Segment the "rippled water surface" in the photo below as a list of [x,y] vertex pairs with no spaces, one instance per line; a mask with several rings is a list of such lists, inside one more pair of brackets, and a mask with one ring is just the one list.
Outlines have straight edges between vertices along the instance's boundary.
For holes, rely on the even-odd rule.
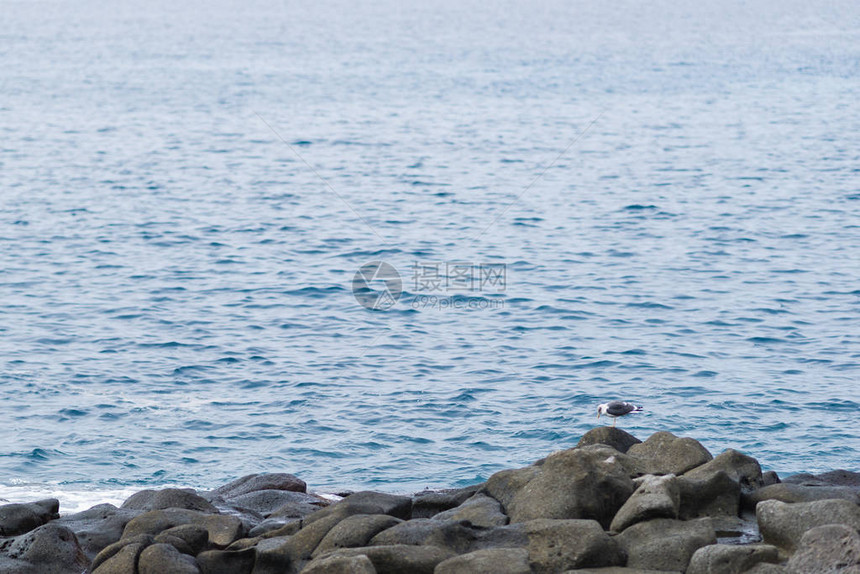
[[[595,423],[596,404],[611,397],[644,403],[647,413],[618,423],[641,438],[659,429],[696,437],[714,452],[734,446],[780,472],[860,467],[860,170],[860,8],[856,2],[568,2],[504,3],[450,2],[121,2],[0,0],[0,484],[103,489],[172,483],[207,488],[252,471],[293,471],[315,488],[371,488],[396,491],[467,484],[573,444]],[[504,292],[429,292],[412,277],[415,261],[506,266]],[[387,261],[403,275],[402,299],[389,311],[367,311],[353,298],[352,276],[369,261]]]

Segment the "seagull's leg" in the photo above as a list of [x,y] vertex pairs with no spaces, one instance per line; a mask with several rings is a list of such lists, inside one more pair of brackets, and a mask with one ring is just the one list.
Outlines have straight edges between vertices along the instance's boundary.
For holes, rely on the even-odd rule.
[[616,422],[617,418],[613,418],[613,425],[611,426],[615,427]]

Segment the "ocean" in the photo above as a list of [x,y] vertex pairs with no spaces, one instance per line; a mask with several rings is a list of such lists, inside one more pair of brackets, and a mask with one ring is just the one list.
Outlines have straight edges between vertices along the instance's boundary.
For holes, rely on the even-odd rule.
[[62,512],[167,484],[207,489],[252,472],[292,472],[320,493],[359,488],[397,492],[468,485],[571,445],[596,424],[596,404],[618,397],[644,405],[646,413],[619,419],[618,425],[642,439],[659,429],[699,439],[713,453],[735,447],[780,473],[860,468],[860,105],[860,5],[851,1],[604,2],[545,0],[532,3],[431,0],[424,2],[125,2],[0,0],[0,498],[15,501],[58,495]]

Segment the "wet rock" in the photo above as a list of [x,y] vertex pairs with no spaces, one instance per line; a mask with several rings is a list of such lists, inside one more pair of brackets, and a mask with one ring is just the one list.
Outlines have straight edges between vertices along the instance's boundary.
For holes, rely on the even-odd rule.
[[16,536],[30,531],[58,517],[59,501],[55,499],[46,499],[32,503],[0,505],[0,536]]
[[184,524],[167,529],[161,532],[159,536],[165,535],[183,540],[188,546],[192,555],[196,555],[208,548],[209,532],[205,527],[195,524]]
[[364,555],[369,558],[378,574],[433,574],[435,567],[445,560],[454,556],[451,552],[435,546],[393,545],[395,546],[375,546],[358,548],[340,549],[322,557],[351,557]]
[[339,516],[341,519],[355,514],[384,514],[405,520],[411,518],[412,501],[410,497],[367,491],[353,493],[345,498],[306,517],[303,522],[307,525],[330,516]]
[[217,550],[206,551],[198,554],[196,558],[201,574],[250,574],[254,567],[256,553],[254,549],[248,548],[248,549],[235,551]]
[[199,569],[194,558],[182,554],[172,546],[165,544],[154,544],[144,549],[141,553],[138,560],[138,574],[200,574]]
[[181,553],[192,556],[196,555],[186,541],[182,539],[163,532],[155,536],[155,542],[159,544],[166,544],[172,546]]
[[605,426],[601,426],[592,429],[582,436],[576,446],[578,448],[598,444],[609,446],[622,453],[628,452],[629,448],[636,444],[640,444],[642,441],[630,434],[617,427]]
[[860,531],[860,507],[849,501],[840,499],[788,504],[775,500],[763,501],[756,506],[756,515],[760,531],[765,542],[791,552],[796,548],[805,532],[819,526],[834,524],[842,524]]
[[626,456],[611,448],[601,444],[556,452],[546,458],[541,466],[497,473],[487,481],[486,492],[501,503],[512,522],[522,522],[539,518],[574,519],[594,519],[607,528],[615,514],[634,491],[635,486],[624,466],[618,459]]
[[691,479],[706,479],[720,471],[724,472],[739,484],[742,490],[748,491],[761,487],[763,483],[761,467],[757,460],[733,449],[727,449],[712,460],[685,473],[685,477]]
[[412,518],[429,518],[443,511],[445,511],[460,505],[484,487],[484,483],[482,483],[459,489],[453,489],[437,491],[425,491],[414,494],[412,498]]
[[776,547],[762,544],[742,545],[730,545],[718,544],[703,547],[697,550],[690,561],[686,574],[739,574],[747,571],[757,564],[763,562],[776,563],[779,559],[779,553]]
[[768,486],[781,483],[781,479],[775,471],[767,471],[762,474],[762,486]]
[[796,551],[787,562],[787,569],[790,574],[831,574],[835,573],[854,574],[860,574],[860,536],[856,529],[843,525],[834,524],[816,527],[807,531],[802,537]]
[[4,574],[38,574],[34,566],[24,562],[8,558],[0,555],[0,571]]
[[663,431],[652,434],[646,441],[639,444],[632,445],[626,453],[636,459],[638,469],[641,474],[671,474],[680,475],[692,469],[711,461],[713,457],[699,442],[691,438],[680,438],[667,431]]
[[[106,547],[96,556],[92,562],[91,569],[96,570],[100,568],[109,561],[112,561],[113,567],[109,570],[113,571],[118,568],[117,564],[126,564],[130,558],[136,562],[137,557],[144,548],[154,543],[154,537],[148,534],[142,534],[132,537],[122,539]],[[128,546],[135,546],[135,552],[123,550]],[[111,560],[121,552],[123,553],[123,559]]]
[[248,493],[265,490],[278,490],[298,492],[306,492],[307,487],[306,483],[291,474],[283,473],[266,473],[264,474],[253,474],[244,476],[218,488],[206,494],[211,498],[218,497],[229,500]]
[[731,545],[756,543],[761,540],[756,520],[754,514],[749,513],[745,513],[740,516],[716,516],[710,517],[718,539],[718,542]]
[[475,530],[463,523],[451,520],[419,519],[413,519],[384,530],[371,539],[369,546],[418,545],[432,545],[447,549],[457,554],[467,552],[471,549],[472,544],[477,537]]
[[636,524],[624,530],[616,539],[619,544],[626,552],[628,557],[627,566],[636,568],[685,572],[692,555],[701,547],[716,543],[716,534],[709,518],[695,520],[683,521],[668,519],[657,519]]
[[364,555],[357,556],[332,556],[315,560],[309,563],[307,567],[302,570],[302,574],[376,574],[377,572],[370,559]]
[[402,520],[386,515],[367,515],[361,514],[347,517],[335,525],[322,539],[312,555],[316,556],[322,553],[340,548],[361,547],[369,545],[371,539],[378,534],[403,522]]
[[860,488],[860,472],[855,472],[839,469],[816,475],[805,473],[793,475],[786,478],[783,482],[808,486],[836,486],[855,487]]
[[623,565],[625,560],[624,552],[615,541],[604,532],[599,523],[593,520],[579,520],[537,519],[525,523],[525,528],[528,539],[528,553],[532,569],[537,574],[561,572],[565,570],[578,568]]
[[739,515],[741,491],[739,483],[731,478],[721,469],[713,473],[709,473],[706,478],[698,479],[690,478],[686,475],[678,478],[678,484],[680,492],[680,500],[679,517],[685,520],[698,517],[713,516],[735,516]]
[[233,516],[214,514],[206,514],[191,510],[171,508],[170,509],[149,511],[135,518],[128,523],[123,532],[123,539],[141,534],[149,534],[154,536],[167,529],[186,524],[192,524],[200,526],[206,529],[209,535],[209,543],[218,547],[224,548],[234,541],[244,536],[244,528],[241,520]]
[[[39,574],[79,574],[90,566],[90,562],[81,549],[73,532],[64,526],[52,523],[48,523],[26,533],[3,545],[2,553],[8,560],[21,562],[34,566]],[[20,564],[14,567],[25,568]]]
[[280,517],[300,518],[308,515],[330,504],[327,500],[311,494],[289,491],[268,489],[270,490],[260,490],[248,493],[231,498],[229,502],[231,506],[251,510],[265,517],[274,514]]
[[[276,518],[265,520],[249,530],[248,537],[257,537],[266,535],[271,533],[270,537],[292,534],[301,527],[301,518],[289,518],[287,519]],[[282,531],[284,533],[278,532],[277,534],[271,534],[276,531]]]
[[563,574],[681,574],[676,571],[668,571],[622,567],[607,567],[605,568],[593,568],[570,570]]
[[140,543],[130,543],[120,547],[118,551],[98,564],[98,567],[94,562],[93,569],[93,574],[135,574],[141,552],[148,546]]
[[147,511],[175,508],[211,513],[218,513],[217,508],[204,498],[200,496],[192,489],[183,489],[167,488],[160,490],[144,490],[136,493],[126,500],[120,508],[125,509]]
[[674,474],[660,476],[646,475],[637,480],[638,487],[616,514],[610,526],[610,531],[619,532],[636,523],[658,518],[678,518],[680,505],[680,487]]
[[532,570],[529,564],[529,555],[527,549],[517,548],[500,548],[496,549],[485,549],[476,551],[447,559],[436,566],[434,574],[531,574]]
[[108,546],[119,540],[127,523],[142,512],[140,510],[120,509],[110,504],[101,504],[79,513],[61,517],[57,523],[67,527],[74,532],[84,553],[91,559]]
[[467,521],[474,526],[486,528],[506,525],[509,520],[502,510],[501,504],[496,500],[482,493],[477,493],[457,507],[434,515],[433,520],[446,520]]
[[254,574],[261,574],[275,573],[280,574],[288,568],[298,570],[302,563],[311,559],[316,548],[329,531],[346,517],[345,513],[355,511],[356,507],[343,506],[341,512],[329,513],[322,517],[305,525],[292,536],[263,539],[256,544],[257,556]]
[[777,500],[788,503],[805,502],[810,502],[818,500],[837,499],[845,499],[860,505],[860,489],[848,486],[835,486],[819,485],[811,486],[785,482],[764,487],[744,495],[743,500],[745,508],[754,509],[758,503],[767,500]]
[[768,563],[761,563],[756,565],[752,568],[743,574],[787,574],[787,571],[783,565],[774,564]]

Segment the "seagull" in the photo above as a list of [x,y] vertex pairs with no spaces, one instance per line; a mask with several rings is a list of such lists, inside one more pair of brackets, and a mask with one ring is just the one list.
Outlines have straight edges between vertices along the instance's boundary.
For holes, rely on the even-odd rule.
[[628,415],[628,414],[641,412],[644,410],[642,406],[635,405],[629,402],[617,400],[613,400],[599,405],[597,411],[597,418],[599,419],[602,414],[613,418],[613,426],[614,428],[617,417]]

